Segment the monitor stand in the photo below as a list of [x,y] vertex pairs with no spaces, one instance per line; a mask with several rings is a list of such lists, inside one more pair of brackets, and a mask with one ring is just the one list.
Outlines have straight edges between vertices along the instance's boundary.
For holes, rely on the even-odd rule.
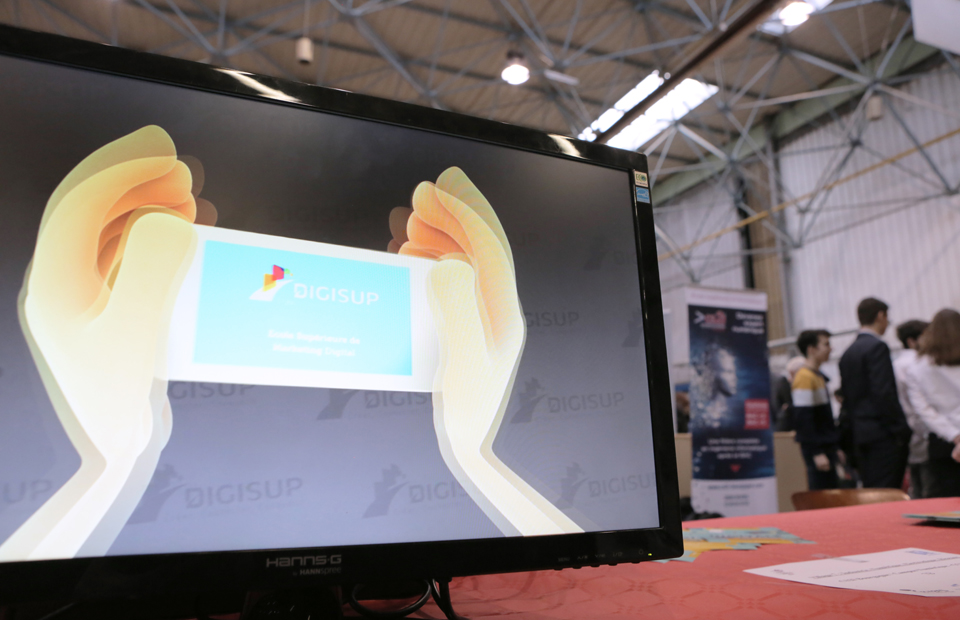
[[[265,592],[248,592],[241,616],[240,620],[341,620],[343,616],[339,587],[318,587],[314,588],[281,590]],[[212,620],[198,614],[197,620]]]
[[[342,608],[345,601],[360,617],[381,620],[399,620],[420,609],[432,598],[447,620],[467,620],[454,612],[450,596],[449,579],[442,579],[374,587],[360,585],[344,588],[332,587],[248,593],[240,620],[343,620]],[[372,598],[386,599],[418,597],[415,601],[399,608],[387,609],[381,607],[373,608],[361,602],[360,597],[368,600]],[[201,616],[197,620],[207,620]]]

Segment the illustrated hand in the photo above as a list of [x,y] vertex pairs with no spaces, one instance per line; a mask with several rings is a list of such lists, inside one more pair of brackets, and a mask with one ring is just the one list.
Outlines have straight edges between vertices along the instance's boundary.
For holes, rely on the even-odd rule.
[[957,462],[960,462],[960,435],[954,439],[954,447],[951,453],[951,457]]
[[439,337],[440,361],[433,392],[434,424],[442,457],[461,485],[494,523],[507,535],[534,535],[584,531],[496,457],[492,447],[505,412],[525,342],[525,319],[518,299],[512,252],[501,225],[490,204],[461,170],[453,167],[442,173],[435,184],[424,182],[415,188],[411,209],[397,208],[391,214],[390,222],[394,237],[391,248],[403,254],[440,259],[429,275],[428,294]]
[[105,553],[137,504],[152,475],[171,430],[171,413],[166,394],[166,341],[173,304],[196,245],[196,235],[191,225],[197,213],[193,173],[186,164],[178,160],[173,142],[163,129],[151,125],[108,144],[86,158],[60,183],[47,204],[19,300],[20,323],[57,415],[82,461],[75,475],[0,547],[0,559],[61,558]]
[[824,453],[814,455],[813,459],[814,461],[815,467],[818,471],[825,472],[830,470],[830,463],[829,459]]

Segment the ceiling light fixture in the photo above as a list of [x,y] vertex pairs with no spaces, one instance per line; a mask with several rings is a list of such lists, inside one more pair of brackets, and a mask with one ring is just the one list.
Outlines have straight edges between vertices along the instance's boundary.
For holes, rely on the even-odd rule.
[[314,55],[313,42],[310,37],[304,36],[296,40],[296,57],[299,63],[303,65],[310,65],[313,61]]
[[295,55],[298,62],[302,65],[310,65],[313,61],[314,57],[313,40],[309,37],[310,7],[310,0],[304,0],[304,10],[302,32],[302,36],[296,40],[295,47]]
[[524,61],[524,57],[522,53],[510,50],[507,54],[507,61],[506,65],[502,71],[501,76],[504,81],[512,85],[519,85],[525,83],[530,78],[530,72]]

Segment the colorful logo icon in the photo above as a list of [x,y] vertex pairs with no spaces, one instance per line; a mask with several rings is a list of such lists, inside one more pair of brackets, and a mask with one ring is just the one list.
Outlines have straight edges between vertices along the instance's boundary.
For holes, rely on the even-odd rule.
[[263,286],[252,294],[249,299],[261,301],[272,301],[277,292],[284,286],[290,283],[292,280],[290,271],[274,264],[271,272],[263,275]]
[[699,311],[695,311],[694,320],[694,324],[706,329],[717,331],[725,331],[727,324],[727,314],[721,310],[715,311],[717,312],[705,314]]

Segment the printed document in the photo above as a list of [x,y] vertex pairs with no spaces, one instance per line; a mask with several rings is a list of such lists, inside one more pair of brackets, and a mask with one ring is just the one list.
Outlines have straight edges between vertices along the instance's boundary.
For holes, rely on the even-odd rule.
[[931,597],[960,596],[960,555],[913,548],[908,548],[882,552],[784,564],[769,567],[745,570],[749,573],[798,582],[839,588],[897,593]]

